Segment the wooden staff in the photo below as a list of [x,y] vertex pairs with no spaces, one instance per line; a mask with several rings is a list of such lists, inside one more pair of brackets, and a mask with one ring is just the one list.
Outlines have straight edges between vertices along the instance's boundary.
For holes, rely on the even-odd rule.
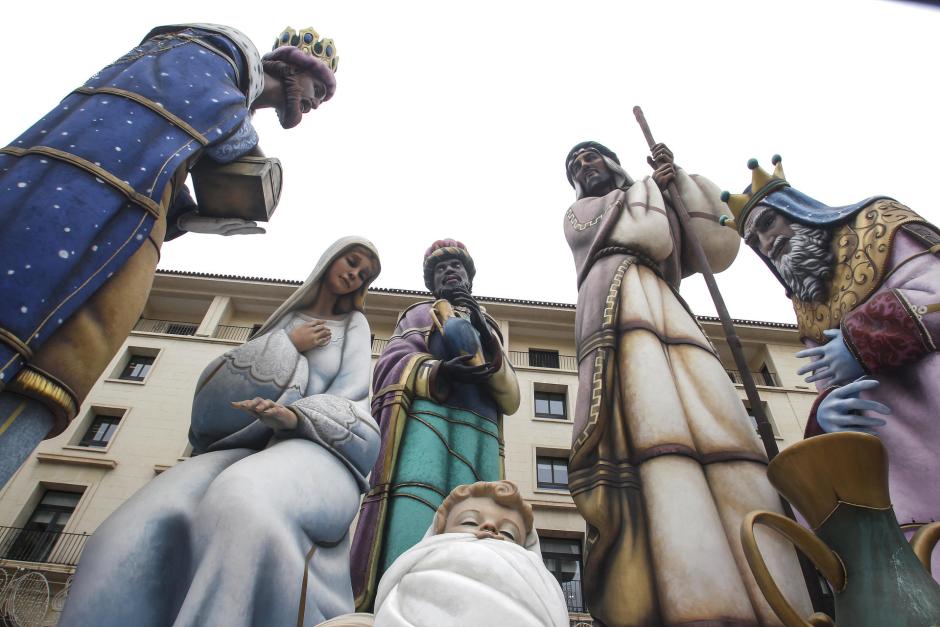
[[[772,427],[765,413],[755,384],[744,355],[742,346],[714,277],[703,248],[691,227],[689,215],[674,180],[668,186],[668,191],[683,230],[683,234],[692,251],[697,268],[704,277],[719,317],[736,366],[740,374],[752,414],[756,419],[758,433],[762,441],[769,461],[773,459],[779,452],[774,436]],[[651,150],[655,142],[640,106],[634,106],[633,111]]]
[[[757,422],[758,432],[765,448],[769,462],[779,453],[771,425],[765,414],[757,389],[743,353],[743,349],[701,244],[692,229],[688,212],[673,180],[668,186],[667,190],[678,217],[686,242],[690,245],[697,268],[704,277],[716,309],[737,368],[740,374],[749,404]],[[798,551],[798,556],[810,598],[815,610],[820,611],[825,608],[815,567]],[[644,115],[640,107],[635,105],[633,112],[651,149],[655,143]],[[784,513],[791,519],[795,519],[790,503],[781,497],[781,502]]]

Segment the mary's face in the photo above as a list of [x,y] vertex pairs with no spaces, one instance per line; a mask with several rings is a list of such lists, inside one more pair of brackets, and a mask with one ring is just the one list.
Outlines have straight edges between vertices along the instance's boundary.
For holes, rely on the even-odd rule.
[[360,289],[362,285],[371,279],[375,273],[375,267],[370,255],[369,256],[363,248],[353,247],[344,252],[332,262],[326,274],[325,281],[325,287],[338,296],[350,294]]

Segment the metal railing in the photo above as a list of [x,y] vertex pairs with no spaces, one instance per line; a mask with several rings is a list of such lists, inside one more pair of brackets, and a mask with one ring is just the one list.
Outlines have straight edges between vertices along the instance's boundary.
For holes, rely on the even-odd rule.
[[0,559],[39,563],[56,564],[70,566],[76,565],[89,535],[85,534],[32,530],[20,528],[0,526]]
[[[782,387],[778,380],[776,374],[769,372],[753,372],[752,370],[751,375],[756,385],[759,385],[775,387]],[[743,382],[740,371],[737,370],[725,369],[730,379],[736,384],[743,384]]]
[[567,605],[568,611],[572,613],[585,613],[586,610],[583,599],[580,579],[560,583]]
[[[507,351],[509,358],[511,364],[516,367],[532,367],[554,369],[570,372],[577,372],[577,360],[575,356],[567,355],[553,355],[553,357],[557,357],[557,361],[544,359],[544,355],[540,353],[533,358],[533,354],[526,351]],[[389,339],[372,338],[372,355],[380,355],[387,345]]]
[[148,319],[144,318],[140,318],[134,328],[135,331],[169,334],[173,335],[190,336],[194,335],[199,326],[198,324],[178,321]]
[[380,355],[387,345],[389,340],[388,339],[372,338],[372,346],[371,350],[373,355]]
[[508,351],[509,360],[512,365],[518,367],[535,367],[555,369],[569,372],[573,372],[577,371],[577,360],[575,356],[569,355],[557,355],[557,366],[550,362],[540,359],[533,360],[531,352],[523,351]]
[[[0,568],[0,625],[12,627],[36,627],[53,624],[45,621],[51,602],[51,583],[43,572],[18,567],[6,569]],[[61,591],[56,595],[58,599]],[[57,611],[61,612],[62,606]]]
[[244,342],[248,341],[248,340],[254,327],[249,327],[226,325],[221,325],[221,324],[216,327],[213,337],[220,339]]

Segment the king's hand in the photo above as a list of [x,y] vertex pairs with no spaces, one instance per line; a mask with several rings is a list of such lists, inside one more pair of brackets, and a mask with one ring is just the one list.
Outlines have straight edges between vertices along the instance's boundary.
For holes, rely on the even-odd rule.
[[202,216],[193,210],[182,215],[177,220],[177,226],[184,231],[205,234],[214,234],[226,236],[252,234],[262,234],[266,232],[264,228],[258,226],[256,222],[237,218],[214,218]]

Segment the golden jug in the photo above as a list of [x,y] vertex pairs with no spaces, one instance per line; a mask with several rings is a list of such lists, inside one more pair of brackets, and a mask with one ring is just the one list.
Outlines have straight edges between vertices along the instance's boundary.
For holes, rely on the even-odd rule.
[[803,514],[812,531],[783,516],[767,511],[753,511],[742,521],[741,538],[747,561],[765,598],[786,627],[834,626],[833,618],[818,612],[807,619],[802,618],[783,597],[772,578],[760,553],[754,534],[754,525],[765,525],[781,533],[810,558],[833,588],[836,618],[842,627],[929,627],[940,625],[940,587],[930,574],[930,553],[940,538],[940,522],[921,527],[908,544],[897,522],[889,497],[886,450],[878,437],[858,432],[841,432],[816,436],[787,448],[770,463],[767,472],[771,484]]

